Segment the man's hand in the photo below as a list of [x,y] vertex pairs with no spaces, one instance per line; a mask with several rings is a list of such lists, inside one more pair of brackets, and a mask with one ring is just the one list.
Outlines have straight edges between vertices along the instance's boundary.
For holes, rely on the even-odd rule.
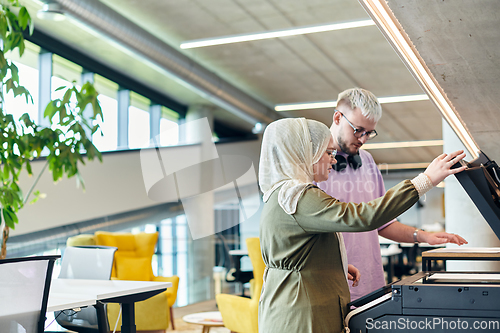
[[352,280],[353,281],[353,285],[351,286],[355,287],[358,285],[360,278],[361,274],[359,270],[354,266],[350,264],[348,266],[348,280]]
[[[395,221],[386,227],[378,231],[379,235],[399,243],[413,243],[414,239],[413,235],[416,227],[411,227],[403,224],[397,221]],[[427,243],[431,245],[435,245],[449,243],[453,243],[459,245],[467,244],[468,243],[465,239],[458,235],[444,232],[427,232],[420,229],[417,234],[417,241]]]
[[462,237],[458,235],[444,232],[428,232],[420,230],[418,233],[417,237],[419,241],[427,243],[431,245],[435,245],[449,243],[453,243],[459,245],[467,244],[468,242]]

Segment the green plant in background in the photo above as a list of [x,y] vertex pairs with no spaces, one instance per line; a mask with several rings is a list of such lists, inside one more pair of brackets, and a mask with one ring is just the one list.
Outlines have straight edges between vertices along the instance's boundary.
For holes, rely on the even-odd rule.
[[[87,82],[79,89],[73,81],[72,87],[61,87],[56,90],[66,89],[62,98],[50,101],[43,115],[50,120],[50,127],[43,127],[34,123],[26,112],[17,120],[5,108],[5,94],[12,92],[14,96],[24,96],[27,104],[33,100],[28,90],[19,84],[18,69],[13,62],[4,57],[7,52],[17,50],[22,58],[25,48],[23,32],[29,30],[30,35],[33,30],[32,20],[26,8],[20,5],[18,0],[7,0],[0,3],[0,78],[1,82],[0,97],[0,208],[1,212],[0,217],[3,226],[0,258],[6,258],[6,245],[10,229],[14,229],[18,220],[17,213],[23,208],[31,194],[35,194],[32,203],[42,196],[35,188],[40,176],[48,167],[55,182],[66,176],[71,177],[76,176],[78,186],[83,186],[83,180],[80,175],[78,167],[79,163],[85,164],[84,155],[89,160],[97,158],[102,161],[101,155],[91,141],[91,135],[98,130],[98,125],[92,127],[92,121],[103,115],[97,98],[98,94],[92,84]],[[23,168],[31,177],[32,173],[31,163],[33,160],[42,156],[42,151],[46,158],[46,163],[26,194],[23,194],[19,185],[19,177]],[[90,117],[84,117],[84,111],[88,108],[93,108]]]

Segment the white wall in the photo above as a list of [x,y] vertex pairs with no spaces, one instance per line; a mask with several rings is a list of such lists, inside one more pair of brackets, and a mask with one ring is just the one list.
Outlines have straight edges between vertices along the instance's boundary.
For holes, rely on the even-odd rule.
[[[444,188],[434,188],[426,194],[420,201],[423,205],[423,207],[419,208],[415,204],[407,211],[398,217],[398,221],[407,225],[422,228],[426,225],[432,225],[438,222],[444,226],[445,218],[443,208],[444,192]],[[406,172],[402,173],[394,172],[387,174],[383,173],[384,183],[386,190],[406,179],[410,179],[418,175],[419,171],[415,172]]]
[[[149,200],[144,186],[139,155],[140,150],[131,151],[104,153],[102,164],[98,161],[87,162],[85,166],[81,166],[81,173],[85,181],[86,190],[77,189],[75,179],[64,179],[55,184],[53,183],[50,172],[45,172],[36,188],[46,194],[45,198],[32,205],[26,205],[19,213],[19,222],[11,232],[11,236],[19,235],[88,220],[157,205],[161,202]],[[219,156],[226,155],[244,155],[251,159],[257,173],[260,150],[260,140],[232,143],[216,144]],[[20,178],[20,185],[23,191],[27,192],[34,179],[44,165],[45,161],[35,161],[32,165],[34,176],[30,178],[24,173]],[[196,145],[191,146],[171,147],[161,149],[174,149],[182,156],[196,153]]]

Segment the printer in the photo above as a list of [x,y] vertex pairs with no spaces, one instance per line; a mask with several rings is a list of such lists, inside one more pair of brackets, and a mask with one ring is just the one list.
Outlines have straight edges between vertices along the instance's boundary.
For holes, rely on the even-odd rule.
[[[386,286],[350,303],[351,309],[345,319],[346,332],[354,333],[377,332],[462,332],[500,332],[500,272],[441,272],[423,271]],[[500,239],[500,168],[481,151],[478,158],[470,162],[461,161],[453,167],[467,165],[466,171],[456,174],[458,180],[495,233]]]

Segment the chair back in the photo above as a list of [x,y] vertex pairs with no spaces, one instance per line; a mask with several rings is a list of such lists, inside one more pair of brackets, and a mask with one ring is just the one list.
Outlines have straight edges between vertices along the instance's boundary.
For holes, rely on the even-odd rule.
[[247,238],[246,240],[248,255],[251,261],[253,269],[254,281],[253,295],[250,296],[253,298],[259,299],[263,283],[263,276],[265,268],[265,264],[262,257],[260,245],[260,241],[258,237],[254,237],[252,238]]
[[152,267],[152,258],[155,252],[156,245],[158,238],[158,233],[148,233],[142,232],[137,234],[125,233],[115,233],[111,232],[97,231],[95,235],[97,245],[112,246],[118,249],[115,254],[115,259],[111,276],[126,280],[139,280],[150,281],[154,279]]
[[217,304],[222,316],[225,327],[233,332],[248,333],[258,333],[258,305],[263,283],[263,277],[265,266],[261,253],[260,246],[260,242],[259,238],[246,238],[247,251],[253,267],[252,294],[250,299],[236,295],[220,294],[216,295]]
[[[97,245],[114,246],[118,248],[115,254],[115,259],[113,267],[112,277],[121,280],[146,281],[155,281],[172,282],[172,287],[163,292],[144,301],[136,303],[133,309],[136,319],[135,323],[137,331],[165,331],[169,326],[169,318],[174,318],[172,314],[172,309],[169,305],[174,305],[177,294],[178,282],[179,280],[177,276],[168,278],[164,277],[156,277],[153,273],[152,258],[155,253],[156,246],[158,238],[158,233],[121,233],[98,231],[94,233]],[[111,326],[118,321],[118,328],[121,324],[120,313],[120,308],[119,304],[108,304],[108,320]]]
[[105,280],[109,280],[111,276],[111,272],[114,258],[114,254],[117,249],[116,247],[102,246],[80,246],[76,247],[67,247],[62,258],[61,267],[59,278],[66,279],[82,279]]
[[0,303],[0,323],[1,331],[6,333],[31,332],[36,332],[40,333],[44,332],[45,319],[50,286],[54,263],[56,259],[60,258],[59,254],[50,256],[40,256],[6,259],[0,260],[0,293],[2,300]]
[[[65,249],[62,259],[60,275],[59,279],[80,279],[103,280],[109,280],[110,278],[114,259],[114,254],[118,248],[114,247],[90,245],[88,246],[70,246]],[[60,311],[55,311],[56,320],[60,326],[76,332],[95,333],[99,332],[99,321],[108,328],[108,324],[106,318],[106,309],[104,306],[96,311],[94,307],[81,308],[81,311],[75,313]]]

